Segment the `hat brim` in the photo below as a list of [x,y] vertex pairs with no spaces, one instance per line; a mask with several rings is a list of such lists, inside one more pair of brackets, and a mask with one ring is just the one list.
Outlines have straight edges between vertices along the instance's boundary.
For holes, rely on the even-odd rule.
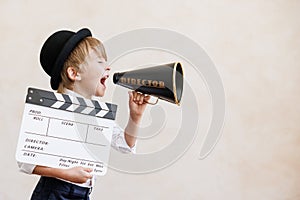
[[73,35],[66,43],[59,54],[54,65],[54,69],[56,69],[52,72],[51,79],[50,83],[53,90],[57,90],[60,82],[62,81],[60,74],[62,70],[64,63],[68,57],[78,44],[81,41],[85,38],[92,35],[90,30],[86,28],[83,28]]

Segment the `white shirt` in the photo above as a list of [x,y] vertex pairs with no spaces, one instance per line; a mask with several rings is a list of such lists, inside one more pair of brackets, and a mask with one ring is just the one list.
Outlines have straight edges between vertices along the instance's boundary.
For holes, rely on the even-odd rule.
[[[136,151],[136,146],[135,144],[133,148],[129,147],[125,139],[124,130],[120,128],[116,123],[113,129],[113,132],[111,146],[115,149],[123,153],[135,153]],[[28,174],[32,174],[33,171],[36,166],[37,165],[31,164],[18,162],[18,165],[20,169],[20,171]],[[86,183],[81,184],[73,183],[74,184],[84,187],[92,187],[95,181],[95,176],[93,176],[93,178],[88,180]],[[78,94],[70,90],[65,89],[65,94],[71,95],[79,97],[83,97]],[[64,180],[64,181],[69,182],[69,181]]]

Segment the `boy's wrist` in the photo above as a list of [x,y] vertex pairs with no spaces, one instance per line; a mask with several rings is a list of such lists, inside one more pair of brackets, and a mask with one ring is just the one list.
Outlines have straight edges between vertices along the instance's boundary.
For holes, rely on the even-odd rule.
[[141,120],[142,116],[143,115],[130,114],[130,117],[129,122],[136,123],[134,124],[139,124]]
[[139,128],[139,121],[141,120],[137,119],[133,119],[130,117],[128,121],[128,123],[125,129],[125,131],[128,135],[133,136],[135,135]]

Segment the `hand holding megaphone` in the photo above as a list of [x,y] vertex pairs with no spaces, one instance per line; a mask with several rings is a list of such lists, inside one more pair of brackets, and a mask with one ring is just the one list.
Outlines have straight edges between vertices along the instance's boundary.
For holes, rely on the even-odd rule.
[[113,82],[116,84],[144,94],[151,95],[157,97],[157,99],[155,103],[146,102],[153,105],[157,103],[159,99],[165,100],[172,103],[179,105],[181,100],[183,89],[183,70],[182,65],[178,62],[174,62],[176,63],[172,63],[141,69],[124,72],[120,72],[114,73],[113,78]]

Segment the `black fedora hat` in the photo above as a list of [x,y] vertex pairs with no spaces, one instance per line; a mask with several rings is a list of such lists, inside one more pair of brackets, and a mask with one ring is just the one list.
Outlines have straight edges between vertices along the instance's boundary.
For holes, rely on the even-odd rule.
[[47,39],[42,47],[40,54],[40,62],[44,70],[51,78],[51,87],[53,90],[57,90],[59,85],[62,79],[60,74],[63,67],[64,63],[70,54],[78,44],[81,41],[85,38],[92,35],[90,29],[84,28],[75,33],[71,31],[65,30],[58,31],[54,33]]

